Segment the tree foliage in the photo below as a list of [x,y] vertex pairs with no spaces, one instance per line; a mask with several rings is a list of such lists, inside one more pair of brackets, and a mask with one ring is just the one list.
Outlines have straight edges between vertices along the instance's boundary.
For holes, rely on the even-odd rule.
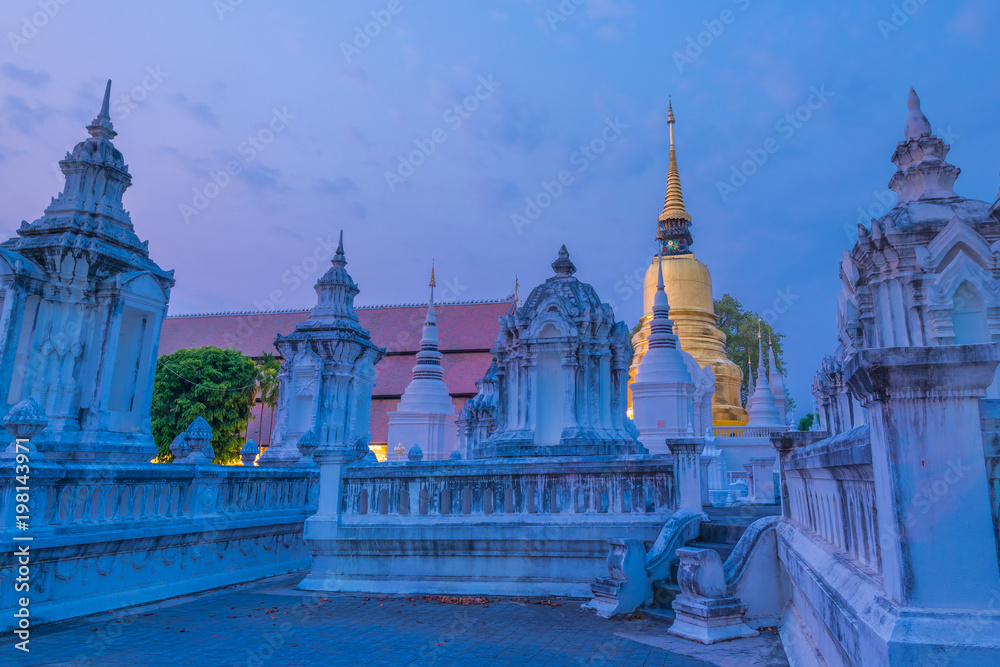
[[215,454],[214,462],[228,464],[238,462],[242,439],[259,385],[259,370],[252,358],[236,350],[208,346],[195,349],[183,349],[159,358],[155,375],[151,412],[153,437],[159,451],[159,461],[173,460],[168,448],[175,437],[186,430],[193,420],[201,416],[211,425],[213,432],[212,446]]
[[[252,406],[258,398],[260,402],[259,416],[251,414],[251,419],[262,419],[265,405],[273,410],[277,403],[279,383],[278,376],[281,362],[270,352],[264,352],[255,360],[257,372],[254,395],[250,402]],[[263,428],[262,423],[258,428],[259,433]]]
[[798,431],[807,431],[811,430],[814,422],[815,416],[813,413],[809,413],[799,420],[797,428]]
[[[752,358],[754,372],[758,362],[758,325],[764,347],[764,365],[768,369],[767,343],[772,342],[778,371],[787,377],[786,367],[784,362],[782,341],[785,336],[779,333],[765,320],[759,315],[744,308],[736,298],[728,293],[713,301],[719,329],[727,336],[726,349],[728,358],[740,367],[744,375],[744,383],[741,389],[741,396],[745,404],[748,394],[752,392],[756,377],[756,373],[751,374],[748,360]],[[795,405],[794,400],[788,395],[788,412],[793,412]],[[746,378],[750,378],[749,386]]]

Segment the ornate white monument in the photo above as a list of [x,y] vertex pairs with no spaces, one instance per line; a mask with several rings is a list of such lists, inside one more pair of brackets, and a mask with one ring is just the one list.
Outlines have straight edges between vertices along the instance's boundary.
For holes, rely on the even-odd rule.
[[712,402],[715,380],[711,367],[701,368],[693,356],[682,350],[669,315],[670,310],[661,269],[658,273],[658,283],[649,324],[648,348],[639,365],[632,385],[633,419],[638,430],[640,442],[653,454],[669,454],[666,439],[701,437],[712,425]]
[[416,363],[412,371],[413,378],[405,390],[396,410],[388,413],[388,443],[391,448],[401,443],[406,449],[418,444],[426,460],[439,460],[448,458],[458,448],[458,434],[455,423],[455,411],[450,394],[444,381],[434,307],[433,291],[435,286],[434,271],[432,267],[430,283],[430,298]]
[[370,413],[375,364],[384,356],[385,350],[374,345],[367,330],[361,327],[353,306],[354,297],[360,291],[345,268],[346,262],[341,231],[340,242],[330,269],[314,285],[319,300],[307,319],[288,336],[277,335],[275,345],[284,360],[279,375],[279,398],[272,444],[258,461],[258,465],[292,465],[309,456],[313,450],[339,446],[365,453],[370,437]]
[[748,402],[748,408],[749,418],[748,427],[781,427],[785,425],[771,389],[771,382],[764,363],[762,340],[760,332],[758,332],[758,362],[756,382],[754,391]]
[[615,321],[612,307],[601,301],[593,288],[574,277],[576,269],[564,245],[552,265],[555,275],[533,289],[521,308],[501,319],[501,328],[494,354],[498,364],[499,402],[497,431],[476,451],[476,457],[507,456],[623,454],[641,453],[645,450],[638,442],[626,414],[628,369],[632,354],[626,324]]
[[458,414],[456,419],[459,441],[459,450],[465,458],[472,458],[474,452],[497,428],[498,396],[497,364],[495,358],[482,379],[476,381],[477,395],[468,400]]
[[58,165],[66,178],[65,187],[34,223],[22,222],[16,236],[0,246],[0,415],[28,396],[34,397],[48,414],[49,426],[33,442],[49,460],[150,460],[158,453],[150,433],[150,408],[160,329],[174,281],[172,271],[165,271],[149,258],[147,243],[138,239],[128,212],[122,206],[122,195],[132,182],[126,163],[111,141],[116,135],[109,114],[110,80],[98,115],[87,128],[91,136],[78,144]]

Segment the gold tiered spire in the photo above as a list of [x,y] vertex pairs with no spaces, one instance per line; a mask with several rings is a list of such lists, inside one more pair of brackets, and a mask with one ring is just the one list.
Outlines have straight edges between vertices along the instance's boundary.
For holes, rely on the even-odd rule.
[[668,121],[670,137],[668,180],[664,208],[659,218],[661,221],[668,220],[685,220],[690,222],[692,218],[685,207],[676,159],[674,140],[674,127],[675,119],[673,113],[671,100],[668,104]]

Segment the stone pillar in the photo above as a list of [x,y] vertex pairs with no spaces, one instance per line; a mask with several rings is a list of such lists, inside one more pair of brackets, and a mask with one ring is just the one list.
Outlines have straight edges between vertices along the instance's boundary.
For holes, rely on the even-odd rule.
[[868,410],[878,525],[885,590],[894,601],[909,607],[961,610],[996,608],[995,594],[1000,588],[1000,572],[985,460],[979,402],[992,382],[1000,357],[1000,346],[994,344],[861,350],[847,363],[846,374],[854,392]]
[[772,434],[771,443],[779,455],[779,471],[780,499],[782,514],[785,518],[790,518],[790,510],[788,502],[789,496],[785,472],[787,460],[797,450],[829,437],[829,433],[818,431],[789,431]]
[[701,469],[700,472],[701,498],[703,507],[707,507],[711,506],[711,503],[709,491],[709,467],[713,461],[713,457],[701,455],[700,460]]
[[700,513],[702,509],[702,491],[700,454],[704,447],[704,438],[686,438],[684,439],[667,439],[667,445],[674,456],[674,473],[678,501],[676,510],[687,509]]
[[775,461],[775,457],[756,457],[749,460],[752,471],[753,483],[753,491],[752,502],[755,504],[762,504],[771,505],[775,504],[775,498],[773,478],[773,469]]

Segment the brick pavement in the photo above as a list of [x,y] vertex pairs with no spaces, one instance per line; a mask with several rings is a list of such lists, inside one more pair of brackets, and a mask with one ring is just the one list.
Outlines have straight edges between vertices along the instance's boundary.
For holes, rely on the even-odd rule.
[[30,655],[13,648],[14,639],[6,634],[0,647],[0,665],[23,665],[155,667],[181,665],[188,667],[252,667],[356,665],[470,665],[489,664],[546,666],[551,665],[673,665],[687,667],[710,665],[749,667],[788,664],[773,632],[748,640],[707,647],[666,636],[664,623],[648,620],[610,621],[580,611],[580,601],[555,600],[548,604],[506,599],[465,606],[424,599],[420,596],[382,596],[355,594],[318,595],[293,590],[305,573],[298,573],[39,627],[32,633]]

